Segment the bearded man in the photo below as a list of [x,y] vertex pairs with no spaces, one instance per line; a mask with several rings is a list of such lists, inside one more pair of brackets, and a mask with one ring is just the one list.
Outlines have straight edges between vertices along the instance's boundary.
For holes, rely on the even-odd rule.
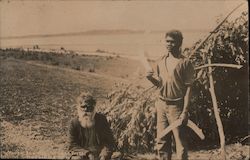
[[71,158],[74,157],[77,159],[90,160],[100,159],[101,160],[107,160],[111,159],[111,157],[114,147],[114,140],[112,132],[105,116],[95,111],[96,101],[92,95],[88,93],[82,93],[77,99],[77,109],[78,117],[72,120],[70,125],[69,134],[70,142],[69,149],[71,153]]

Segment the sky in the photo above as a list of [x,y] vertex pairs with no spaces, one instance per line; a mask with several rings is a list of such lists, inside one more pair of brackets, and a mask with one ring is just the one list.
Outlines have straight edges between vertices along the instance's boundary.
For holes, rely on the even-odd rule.
[[232,10],[232,8],[245,1],[232,0],[222,1],[209,0],[205,1],[192,0],[192,1],[145,1],[58,1],[54,0],[36,1],[10,1],[3,0],[1,2],[1,37],[35,34],[47,34],[75,32],[98,29],[133,29],[164,30],[167,28],[175,28],[193,30],[209,30],[214,24],[216,19]]
[[111,30],[118,29],[141,30],[149,31],[166,30],[174,28],[186,31],[196,32],[209,32],[216,24],[216,20],[223,18],[234,8],[241,3],[245,5],[238,10],[240,11],[246,8],[247,1],[239,0],[171,0],[165,1],[161,0],[155,1],[148,0],[116,1],[105,0],[101,1],[91,1],[87,0],[83,1],[75,0],[71,1],[67,0],[33,0],[35,1],[27,0],[0,0],[0,38],[6,37],[32,35],[57,34],[63,33],[80,32],[91,30]]

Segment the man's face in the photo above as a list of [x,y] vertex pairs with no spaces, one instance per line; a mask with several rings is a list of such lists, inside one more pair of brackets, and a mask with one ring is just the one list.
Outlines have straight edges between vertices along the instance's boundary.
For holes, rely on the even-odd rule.
[[80,109],[84,112],[88,113],[89,112],[93,112],[95,106],[93,105],[96,105],[92,102],[88,100],[82,100],[82,101],[80,105]]
[[90,128],[91,127],[94,125],[94,116],[95,112],[94,110],[95,106],[96,105],[87,100],[82,100],[82,101],[78,107],[78,113],[79,119],[81,123],[82,127],[86,128]]
[[166,40],[166,48],[168,52],[168,53],[175,54],[176,54],[177,51],[177,54],[180,46],[178,46],[178,42],[173,38],[169,36],[167,36],[165,40]]

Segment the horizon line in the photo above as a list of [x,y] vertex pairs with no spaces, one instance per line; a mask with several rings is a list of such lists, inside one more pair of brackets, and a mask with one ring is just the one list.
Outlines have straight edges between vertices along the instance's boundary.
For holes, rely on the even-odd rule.
[[[16,36],[9,36],[1,37],[0,35],[0,40],[20,39],[24,39],[41,38],[60,37],[77,36],[82,36],[107,35],[118,34],[116,35],[123,34],[135,34],[156,33],[163,33],[169,30],[152,30],[148,32],[147,30],[141,30],[123,29],[99,29],[97,30],[91,30],[79,32],[70,32],[64,33],[46,34],[35,34]],[[207,29],[185,29],[180,31],[185,32],[198,32],[202,33],[205,32],[209,32],[209,30]]]

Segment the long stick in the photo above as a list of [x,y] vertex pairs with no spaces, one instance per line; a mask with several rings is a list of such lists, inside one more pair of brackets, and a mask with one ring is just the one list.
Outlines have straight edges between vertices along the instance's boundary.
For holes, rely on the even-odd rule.
[[242,3],[239,5],[230,12],[217,26],[217,27],[214,28],[212,32],[211,32],[203,39],[201,43],[199,43],[199,45],[195,47],[195,48],[191,53],[189,56],[189,57],[193,55],[198,49],[200,49],[201,46],[209,39],[212,34],[216,32],[219,28],[227,19],[234,11],[244,4],[245,3]]
[[239,69],[243,67],[242,65],[230,64],[218,63],[214,63],[212,64],[206,64],[195,68],[195,70],[196,70],[208,67],[222,67],[235,68]]
[[147,58],[145,54],[147,53],[143,52],[141,54],[140,52],[140,57],[139,57],[141,62],[142,62],[143,65],[146,71],[146,72],[153,71],[152,68],[149,63]]
[[[224,131],[222,123],[219,112],[218,107],[217,100],[215,92],[213,79],[212,72],[212,68],[211,66],[208,67],[209,73],[208,71],[209,76],[209,80],[210,86],[209,90],[211,95],[213,106],[215,117],[218,128],[219,135],[220,139],[221,153],[221,159],[224,160],[226,159],[225,148],[225,138]],[[210,65],[211,63],[211,58],[208,58],[208,64]]]

